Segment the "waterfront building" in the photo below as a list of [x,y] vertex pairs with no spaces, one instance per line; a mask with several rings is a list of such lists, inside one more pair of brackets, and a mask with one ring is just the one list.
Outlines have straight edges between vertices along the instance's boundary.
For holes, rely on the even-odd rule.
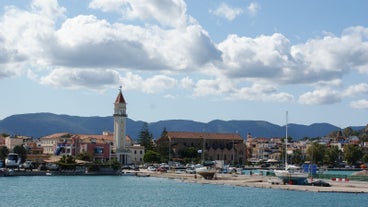
[[245,146],[243,138],[238,134],[232,133],[216,133],[194,132],[172,132],[168,131],[165,136],[161,137],[157,140],[157,145],[168,145],[169,161],[180,160],[182,157],[182,153],[186,148],[192,147],[196,149],[201,156],[201,160],[223,160],[225,164],[239,165],[243,165],[246,159],[245,154]]
[[19,136],[13,136],[15,137],[7,136],[9,137],[5,137],[5,145],[11,152],[14,148],[14,147],[18,145],[23,146],[24,143],[26,139],[30,138],[29,137]]

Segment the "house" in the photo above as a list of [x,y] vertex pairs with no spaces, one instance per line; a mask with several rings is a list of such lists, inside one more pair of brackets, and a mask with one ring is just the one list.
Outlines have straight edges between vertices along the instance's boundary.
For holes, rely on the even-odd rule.
[[[40,146],[43,150],[44,154],[50,155],[64,155],[77,156],[82,153],[86,153],[92,155],[94,160],[106,161],[110,160],[115,157],[114,150],[114,137],[113,133],[108,132],[104,132],[98,135],[90,134],[81,134],[59,133],[52,134],[44,137],[40,138]],[[128,163],[132,163],[134,161],[138,163],[142,162],[144,153],[144,147],[135,144],[133,140],[129,136],[125,136],[125,149],[127,149],[127,159]]]
[[16,137],[7,136],[9,137],[5,137],[5,146],[10,150],[8,151],[12,151],[13,150],[15,146],[20,146],[18,145],[22,146],[24,144],[25,140],[29,138],[30,137],[18,136],[14,136]]

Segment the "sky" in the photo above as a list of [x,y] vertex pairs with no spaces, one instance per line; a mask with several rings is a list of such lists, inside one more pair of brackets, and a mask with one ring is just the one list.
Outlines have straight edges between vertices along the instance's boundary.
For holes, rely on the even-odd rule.
[[285,112],[288,111],[288,122],[309,125],[315,123],[330,123],[342,128],[350,126],[364,126],[368,124],[368,11],[368,0],[326,0],[281,0],[277,1],[261,0],[186,0],[38,0],[1,0],[0,8],[0,120],[15,114],[46,112],[79,116],[112,116],[113,104],[121,86],[127,105],[128,118],[152,123],[161,120],[182,119],[206,122],[213,120],[263,120],[279,125],[285,125]]

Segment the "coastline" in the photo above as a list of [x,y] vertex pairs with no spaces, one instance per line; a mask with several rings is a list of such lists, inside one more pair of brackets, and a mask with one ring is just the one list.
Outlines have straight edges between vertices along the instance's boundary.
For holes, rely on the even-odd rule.
[[139,172],[148,174],[153,177],[165,178],[170,179],[177,179],[183,182],[203,184],[227,185],[232,186],[246,187],[265,188],[286,190],[299,191],[322,192],[354,193],[368,193],[368,182],[356,181],[351,181],[345,182],[339,181],[323,180],[330,184],[330,187],[315,186],[303,185],[293,185],[273,184],[268,180],[272,179],[276,179],[275,177],[263,176],[258,175],[254,176],[244,175],[222,174],[216,174],[216,179],[211,180],[207,180],[198,175],[194,174],[190,174],[167,172],[167,173],[144,171]]
[[[330,187],[315,186],[307,185],[296,185],[282,184],[279,182],[274,182],[278,178],[270,176],[254,175],[224,174],[217,173],[214,180],[205,179],[197,174],[193,174],[169,172],[154,172],[142,169],[139,171],[133,171],[132,175],[142,177],[149,177],[147,176],[169,179],[175,179],[183,182],[203,184],[225,185],[242,187],[265,188],[296,191],[317,192],[353,193],[368,193],[368,182],[360,181],[350,181],[334,180],[321,179],[323,180],[331,185]],[[112,173],[87,173],[89,174],[78,172],[57,172],[53,171],[49,172],[43,171],[16,171],[12,176],[44,176],[48,173],[53,176],[77,176],[100,175],[102,176],[109,175],[119,176],[124,174]]]

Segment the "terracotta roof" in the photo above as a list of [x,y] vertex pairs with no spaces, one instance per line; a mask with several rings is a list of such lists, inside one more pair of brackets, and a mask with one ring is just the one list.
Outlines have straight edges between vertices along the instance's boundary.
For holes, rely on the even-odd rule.
[[216,140],[242,140],[243,142],[243,138],[238,134],[234,133],[213,133],[195,132],[167,132],[167,136],[171,138],[194,139],[202,138],[207,139]]
[[49,135],[42,137],[42,139],[46,139],[44,138],[49,139],[60,138],[69,134],[70,133],[65,132],[61,132],[63,133],[57,133]]
[[124,98],[122,92],[120,91],[115,101],[115,103],[126,103]]

